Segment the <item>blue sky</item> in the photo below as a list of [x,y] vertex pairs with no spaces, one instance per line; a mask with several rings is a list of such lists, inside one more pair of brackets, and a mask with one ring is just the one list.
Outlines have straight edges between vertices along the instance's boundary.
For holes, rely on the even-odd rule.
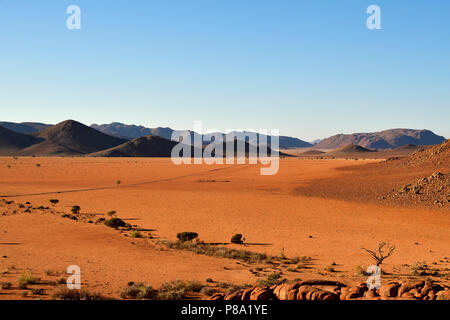
[[[194,120],[202,120],[205,128],[225,129],[280,129],[281,134],[296,136],[307,141],[340,133],[365,132],[394,128],[426,128],[450,138],[450,2],[445,0],[389,1],[370,0],[323,1],[279,0],[114,0],[52,0],[0,0],[0,99],[1,121],[35,121],[54,123],[71,118],[87,124],[117,121],[148,126],[168,126],[178,129],[192,129]],[[81,30],[67,30],[66,25],[66,9],[71,3],[81,7]],[[382,30],[367,30],[367,7],[372,4],[380,5]]]

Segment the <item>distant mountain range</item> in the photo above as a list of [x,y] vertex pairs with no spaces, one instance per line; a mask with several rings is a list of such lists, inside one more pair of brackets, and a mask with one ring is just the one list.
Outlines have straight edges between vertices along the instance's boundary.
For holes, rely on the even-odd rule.
[[436,135],[432,131],[426,130],[400,129],[390,129],[385,131],[370,133],[338,134],[322,140],[314,145],[314,149],[334,149],[349,145],[357,145],[369,149],[391,149],[400,147],[409,144],[421,146],[439,144],[446,140],[444,137]]
[[[74,120],[68,120],[55,125],[32,122],[17,123],[7,122],[0,122],[0,155],[42,156],[69,155],[122,156],[156,156],[163,157],[170,156],[170,151],[177,142],[170,140],[173,133],[181,133],[170,128],[147,128],[142,126],[128,125],[116,122],[109,124],[87,126]],[[280,149],[299,148],[311,148],[315,150],[334,149],[336,153],[367,152],[374,150],[392,149],[401,147],[412,150],[417,146],[432,145],[442,143],[446,139],[428,130],[398,129],[394,129],[373,133],[340,134],[322,140],[314,145],[296,138],[284,136],[279,137]],[[212,136],[216,135],[224,139],[228,138],[246,141],[246,150],[248,150],[248,145],[255,144],[264,137],[269,145],[273,137],[260,135],[251,131],[209,134],[203,136],[190,130],[191,138],[208,138],[204,145],[208,144]]]
[[[92,124],[91,127],[104,133],[118,137],[129,139],[133,139],[147,135],[159,136],[170,140],[173,132],[183,132],[180,130],[176,130],[166,127],[149,128],[135,125],[128,125],[118,122],[114,122],[109,124]],[[312,144],[294,137],[280,136],[279,139],[279,145],[281,149],[312,147]],[[244,135],[253,133],[245,131],[243,132],[234,131],[226,134],[222,134],[223,137],[233,135],[240,139],[245,139]],[[262,135],[257,134],[255,139],[246,139],[247,142],[255,144]],[[199,134],[191,131],[191,137],[194,138],[194,136]],[[269,144],[272,137],[268,136],[267,139]],[[209,137],[213,134],[205,134],[205,138]],[[210,139],[206,140],[210,142]]]

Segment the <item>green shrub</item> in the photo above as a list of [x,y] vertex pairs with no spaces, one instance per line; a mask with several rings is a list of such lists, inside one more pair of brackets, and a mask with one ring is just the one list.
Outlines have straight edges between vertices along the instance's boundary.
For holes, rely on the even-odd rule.
[[127,225],[122,219],[118,218],[112,218],[110,219],[105,221],[105,225],[109,227],[114,228],[125,227]]
[[107,212],[107,215],[110,216],[110,217],[115,215],[116,213],[116,211],[112,210],[114,211],[111,211]]
[[283,282],[283,280],[281,280],[281,274],[279,273],[270,273],[265,280],[259,280],[259,284],[265,286],[270,286],[279,284]]
[[243,234],[237,234],[233,235],[231,239],[231,243],[236,244],[242,244],[244,243],[244,239],[242,235]]
[[81,209],[80,206],[76,205],[75,205],[71,208],[71,212],[74,214],[78,214],[79,213]]
[[134,238],[142,238],[142,235],[140,231],[138,230],[133,230],[130,234],[131,237]]
[[19,276],[18,281],[19,285],[22,284],[27,285],[31,285],[39,283],[41,279],[32,275],[31,272],[28,271],[23,273]]
[[179,241],[185,242],[183,241],[190,241],[196,238],[198,238],[198,234],[194,232],[182,232],[177,234],[177,239],[178,237]]

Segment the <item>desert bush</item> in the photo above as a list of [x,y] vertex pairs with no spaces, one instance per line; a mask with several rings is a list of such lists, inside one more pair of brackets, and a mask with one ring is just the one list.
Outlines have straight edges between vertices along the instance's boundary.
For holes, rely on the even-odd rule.
[[142,238],[142,235],[140,231],[138,230],[133,230],[130,234],[131,237],[134,238]]
[[32,289],[31,292],[33,295],[44,295],[44,289],[40,288],[36,288],[38,289]]
[[115,215],[116,213],[117,212],[113,210],[108,212],[107,211],[107,215],[111,217]]
[[270,286],[279,284],[285,281],[281,279],[281,274],[279,273],[270,273],[265,280],[260,280],[258,281],[260,285],[266,286]]
[[206,296],[211,296],[217,292],[214,288],[208,287],[204,287],[200,290],[200,294],[201,293]]
[[2,282],[1,284],[1,288],[5,290],[11,289],[12,285],[12,283],[10,282]]
[[329,265],[324,269],[328,272],[336,272],[336,270],[335,270],[333,265]]
[[243,238],[242,234],[234,234],[231,239],[231,243],[236,244],[243,244],[245,239]]
[[174,242],[165,240],[167,241],[160,241],[159,243],[165,247],[174,249],[191,251],[197,254],[201,254],[209,256],[225,258],[230,259],[240,260],[249,263],[259,263],[263,261],[268,261],[272,258],[265,255],[267,254],[253,252],[244,250],[230,249],[223,246],[218,246],[210,245],[203,243],[196,243],[189,241],[180,241]]
[[416,262],[410,267],[412,274],[417,275],[423,276],[432,275],[436,275],[438,274],[437,271],[433,271],[426,263],[427,262]]
[[80,206],[76,205],[75,205],[71,208],[71,212],[74,214],[78,214],[79,213],[81,209]]
[[98,300],[102,299],[101,295],[98,293],[90,293],[89,291],[83,290],[70,289],[66,287],[61,287],[56,290],[52,295],[53,299],[58,300]]
[[153,288],[149,286],[144,285],[143,283],[139,283],[129,282],[127,287],[120,293],[121,298],[126,299],[130,298],[133,299],[150,299],[154,297],[155,296],[155,292]]
[[125,227],[127,225],[122,219],[118,218],[112,218],[110,219],[105,221],[105,225],[109,227],[114,228]]
[[162,284],[158,292],[158,298],[162,300],[177,300],[181,299],[185,296],[186,292],[186,286],[183,281],[177,280],[176,281],[172,281]]
[[50,199],[49,202],[53,205],[55,205],[59,203],[59,200],[57,199]]
[[355,271],[355,275],[360,276],[368,276],[367,272],[366,271],[362,266],[358,265],[357,266],[356,265],[354,269]]
[[204,285],[198,281],[188,281],[186,285],[186,290],[189,292],[200,292]]
[[23,273],[19,276],[18,281],[19,285],[23,284],[24,285],[31,285],[39,283],[41,279],[32,275],[31,272],[28,271]]
[[179,241],[190,241],[196,238],[198,238],[198,234],[194,232],[182,232],[177,234],[177,239],[178,237]]

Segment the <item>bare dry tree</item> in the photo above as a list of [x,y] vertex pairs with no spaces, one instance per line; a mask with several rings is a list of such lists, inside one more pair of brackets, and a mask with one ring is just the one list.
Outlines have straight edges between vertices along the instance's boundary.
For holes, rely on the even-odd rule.
[[381,265],[384,260],[392,255],[395,249],[395,245],[391,245],[387,242],[380,242],[378,246],[378,250],[371,250],[364,248],[361,249],[365,250],[371,257],[371,258],[375,260],[377,266]]

